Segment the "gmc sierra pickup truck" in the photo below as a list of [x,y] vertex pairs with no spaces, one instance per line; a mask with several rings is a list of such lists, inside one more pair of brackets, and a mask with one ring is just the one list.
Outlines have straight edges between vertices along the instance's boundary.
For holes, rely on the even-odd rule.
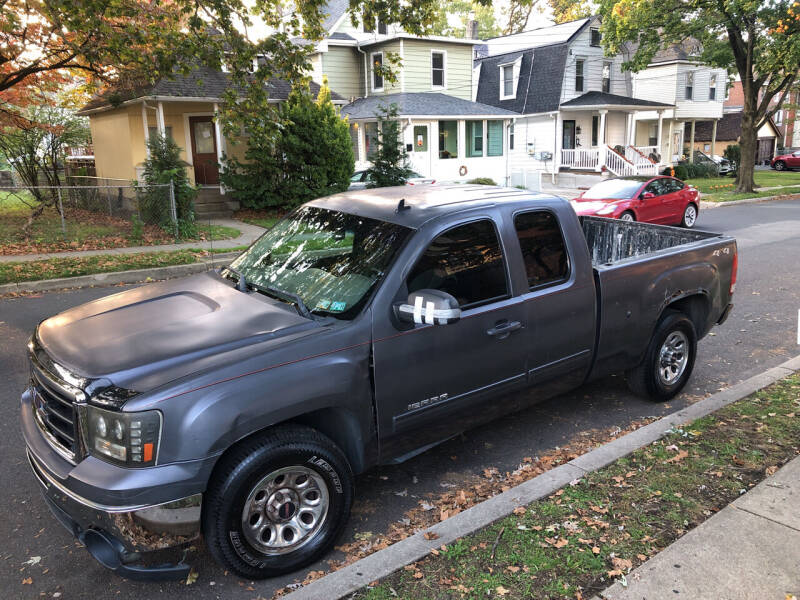
[[31,467],[54,514],[103,565],[128,578],[166,578],[186,575],[185,563],[145,566],[147,552],[188,542],[202,534],[211,553],[225,567],[246,578],[262,578],[299,569],[328,551],[349,516],[355,475],[377,464],[403,460],[478,424],[614,372],[625,372],[632,391],[660,402],[683,389],[694,367],[698,340],[729,315],[737,268],[736,240],[712,233],[590,217],[579,218],[565,200],[513,189],[463,185],[389,188],[344,193],[306,203],[277,224],[225,269],[131,289],[73,308],[40,323],[30,340],[31,381],[21,398],[21,423]]

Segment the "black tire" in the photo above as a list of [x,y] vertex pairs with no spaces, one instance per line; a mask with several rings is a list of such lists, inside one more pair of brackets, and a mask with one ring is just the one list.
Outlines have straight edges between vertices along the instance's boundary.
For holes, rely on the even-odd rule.
[[693,228],[696,222],[699,212],[696,205],[690,202],[685,209],[682,218],[680,225],[685,228]]
[[[207,546],[217,561],[240,576],[249,579],[262,579],[295,571],[317,560],[332,547],[349,517],[353,494],[353,474],[346,457],[330,439],[313,429],[295,425],[280,427],[247,441],[232,449],[215,469],[203,502],[202,527]],[[302,495],[313,496],[315,489],[321,505],[327,493],[327,508],[310,530],[298,529],[299,520],[308,517]],[[244,531],[245,503],[249,514],[264,522],[266,528],[255,533],[255,528]],[[307,484],[315,487],[298,492],[290,485],[302,480],[302,472],[307,472]],[[273,541],[291,544],[285,549],[265,547]],[[283,480],[268,478],[283,471],[288,471]],[[296,537],[297,549],[291,550],[292,538]],[[265,546],[259,547],[253,542],[260,539]],[[270,539],[264,540],[263,532],[268,530]],[[278,520],[272,521],[270,510]],[[257,500],[263,490],[262,501]],[[288,521],[290,514],[297,517]]]
[[784,171],[786,168],[786,163],[783,161],[777,161],[774,166],[775,170],[778,171]]
[[[663,314],[656,327],[642,362],[636,367],[626,372],[626,379],[629,387],[635,394],[657,402],[669,400],[679,393],[689,380],[695,362],[697,347],[697,335],[692,321],[682,312],[670,310]],[[678,376],[678,368],[675,369],[675,379],[670,381],[660,374],[662,368],[672,370],[672,366],[662,366],[662,350],[670,339],[680,339],[682,335],[684,340],[683,351],[686,355],[686,361]],[[668,352],[665,358],[670,358],[679,355]]]
[[[619,219],[625,221],[635,221],[636,219],[634,213],[631,211],[625,211],[620,215]],[[627,216],[629,219],[624,218]]]

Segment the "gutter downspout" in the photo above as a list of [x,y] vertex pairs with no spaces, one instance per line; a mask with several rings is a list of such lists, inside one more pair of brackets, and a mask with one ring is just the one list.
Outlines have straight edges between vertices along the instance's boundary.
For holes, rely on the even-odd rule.
[[560,150],[558,147],[558,113],[557,111],[550,114],[550,115],[554,120],[554,143],[553,162],[553,166],[551,174],[551,181],[553,185],[555,185],[556,179],[556,164],[557,156],[560,155]]
[[365,75],[364,74],[365,92],[364,98],[369,97],[369,88],[368,81],[369,83],[368,64],[369,66],[367,53],[361,49],[360,44],[356,46],[358,52],[364,55]]

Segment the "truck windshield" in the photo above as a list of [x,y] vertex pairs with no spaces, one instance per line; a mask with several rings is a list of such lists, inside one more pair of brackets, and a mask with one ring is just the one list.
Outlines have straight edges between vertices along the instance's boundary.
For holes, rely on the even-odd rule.
[[386,271],[411,230],[402,226],[331,210],[313,207],[303,207],[279,222],[231,264],[231,268],[242,274],[248,284],[275,289],[299,296],[311,312],[328,314],[350,320],[359,312],[370,292]]

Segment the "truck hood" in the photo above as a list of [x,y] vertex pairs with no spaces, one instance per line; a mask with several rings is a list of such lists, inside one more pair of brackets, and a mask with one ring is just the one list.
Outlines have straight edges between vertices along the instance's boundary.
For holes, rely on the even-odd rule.
[[219,357],[247,346],[321,328],[317,322],[302,317],[289,305],[257,293],[244,293],[237,290],[215,273],[211,272],[185,278],[147,285],[103,298],[68,310],[42,322],[37,329],[39,343],[52,359],[76,374],[91,379],[106,379],[121,387],[129,387],[132,381],[146,378],[150,384],[163,383],[163,378],[153,377],[154,372],[169,372],[170,380],[198,369],[192,365],[214,366],[208,357]]

